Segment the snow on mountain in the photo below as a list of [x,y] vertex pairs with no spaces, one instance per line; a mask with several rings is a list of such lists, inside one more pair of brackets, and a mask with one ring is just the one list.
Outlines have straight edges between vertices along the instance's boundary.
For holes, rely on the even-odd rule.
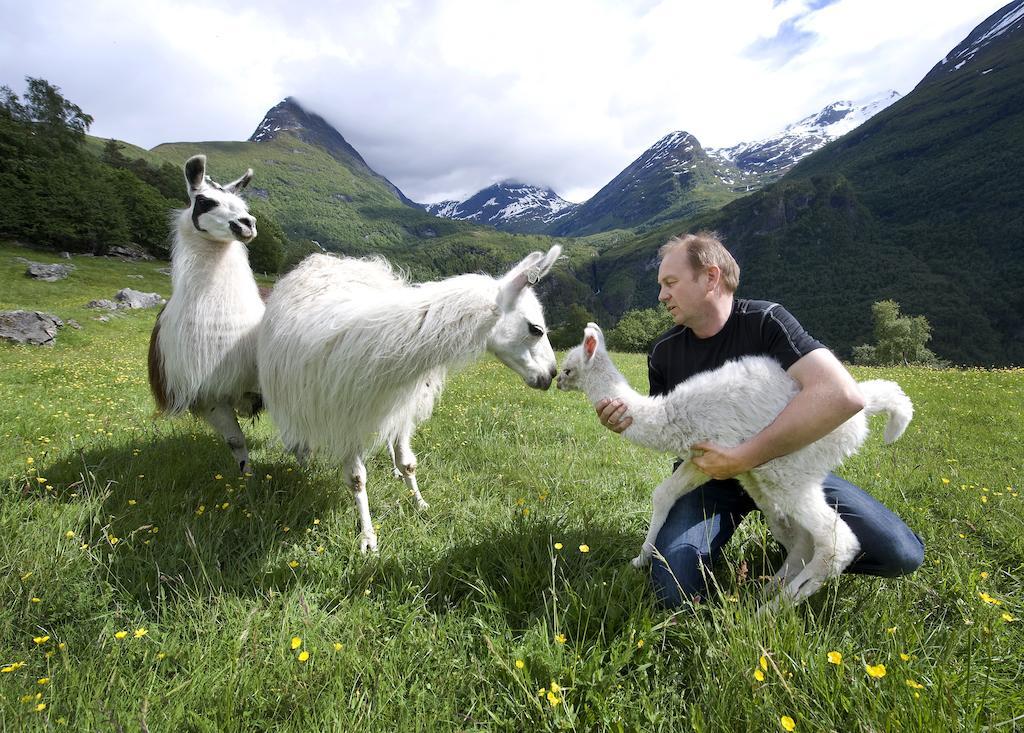
[[[951,73],[959,70],[975,58],[979,52],[1009,32],[1024,29],[1024,0],[1018,0],[1003,7],[975,29],[966,39],[949,53],[929,74],[925,79],[937,74],[940,70],[944,73]],[[981,71],[981,73],[988,73],[991,69]]]
[[778,177],[802,158],[816,151],[829,142],[849,132],[900,98],[897,92],[891,90],[866,102],[838,101],[827,106],[818,112],[788,126],[779,134],[753,142],[743,142],[727,148],[709,149],[708,153],[714,158],[731,162],[741,173],[756,174],[762,184]]
[[509,231],[537,231],[570,212],[576,205],[561,198],[553,190],[514,181],[503,181],[482,190],[462,201],[446,201],[423,205],[426,211],[436,216],[485,224]]

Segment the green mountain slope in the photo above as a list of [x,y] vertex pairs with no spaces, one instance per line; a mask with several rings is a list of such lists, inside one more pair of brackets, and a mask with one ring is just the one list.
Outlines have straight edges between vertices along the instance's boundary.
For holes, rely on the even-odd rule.
[[[670,234],[705,227],[719,230],[744,269],[740,295],[778,300],[790,307],[810,331],[846,356],[854,346],[870,340],[870,303],[888,298],[899,301],[907,313],[925,315],[933,326],[932,348],[938,355],[959,363],[994,365],[1024,363],[1024,219],[1019,203],[1024,193],[1018,168],[1024,159],[1024,34],[1019,21],[975,50],[960,68],[941,64],[914,91],[860,127],[802,161],[778,183],[716,211],[667,226],[608,249],[581,275],[588,277],[605,308],[614,315],[656,302],[654,251]],[[1017,0],[983,23],[969,38],[982,38],[1023,3]]]

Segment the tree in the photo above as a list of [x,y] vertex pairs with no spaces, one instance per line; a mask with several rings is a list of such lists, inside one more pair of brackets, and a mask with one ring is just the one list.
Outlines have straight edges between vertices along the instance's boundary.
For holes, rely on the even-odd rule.
[[869,365],[901,365],[918,364],[934,366],[943,366],[945,363],[924,346],[931,337],[931,328],[925,316],[911,316],[901,315],[899,304],[891,299],[874,303],[872,310],[876,345],[862,345],[854,348],[853,359],[855,363]]
[[25,108],[28,119],[37,124],[45,136],[62,147],[72,147],[83,141],[86,133],[94,120],[77,105],[62,96],[59,88],[40,78],[26,77],[27,90],[24,96],[26,103]]
[[549,333],[549,339],[553,347],[557,349],[571,348],[582,341],[584,328],[594,320],[594,316],[585,308],[577,304],[572,304],[569,308],[568,316],[565,322],[558,328]]
[[261,272],[271,274],[278,273],[284,261],[285,253],[288,243],[287,238],[283,231],[267,210],[250,203],[249,208],[250,213],[256,218],[258,236],[248,244],[250,266],[254,272]]
[[642,353],[648,352],[656,339],[674,325],[671,315],[663,308],[651,308],[647,309],[628,311],[619,322],[616,327],[606,334],[607,345],[610,350],[627,352]]

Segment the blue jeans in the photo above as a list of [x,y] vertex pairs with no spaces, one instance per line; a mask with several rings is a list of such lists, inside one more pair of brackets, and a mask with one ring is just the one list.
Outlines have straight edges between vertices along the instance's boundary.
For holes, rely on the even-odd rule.
[[[656,551],[665,557],[664,561],[655,554],[651,566],[651,580],[658,598],[665,606],[680,606],[683,597],[696,598],[709,594],[705,578],[710,576],[711,566],[742,520],[756,505],[735,479],[717,480],[712,479],[678,500],[671,510],[655,541]],[[859,487],[830,474],[823,484],[827,501],[836,507],[861,544],[862,550],[845,572],[886,577],[893,577],[909,573],[921,566],[924,558],[924,542],[892,512]]]

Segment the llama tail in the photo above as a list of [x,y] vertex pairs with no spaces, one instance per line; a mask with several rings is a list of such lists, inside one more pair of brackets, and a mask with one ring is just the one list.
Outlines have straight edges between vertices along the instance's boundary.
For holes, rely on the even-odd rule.
[[889,444],[900,438],[913,417],[913,404],[897,383],[887,380],[870,380],[858,383],[861,392],[865,399],[865,413],[869,416],[880,413],[887,413],[888,419],[884,433],[884,443]]

